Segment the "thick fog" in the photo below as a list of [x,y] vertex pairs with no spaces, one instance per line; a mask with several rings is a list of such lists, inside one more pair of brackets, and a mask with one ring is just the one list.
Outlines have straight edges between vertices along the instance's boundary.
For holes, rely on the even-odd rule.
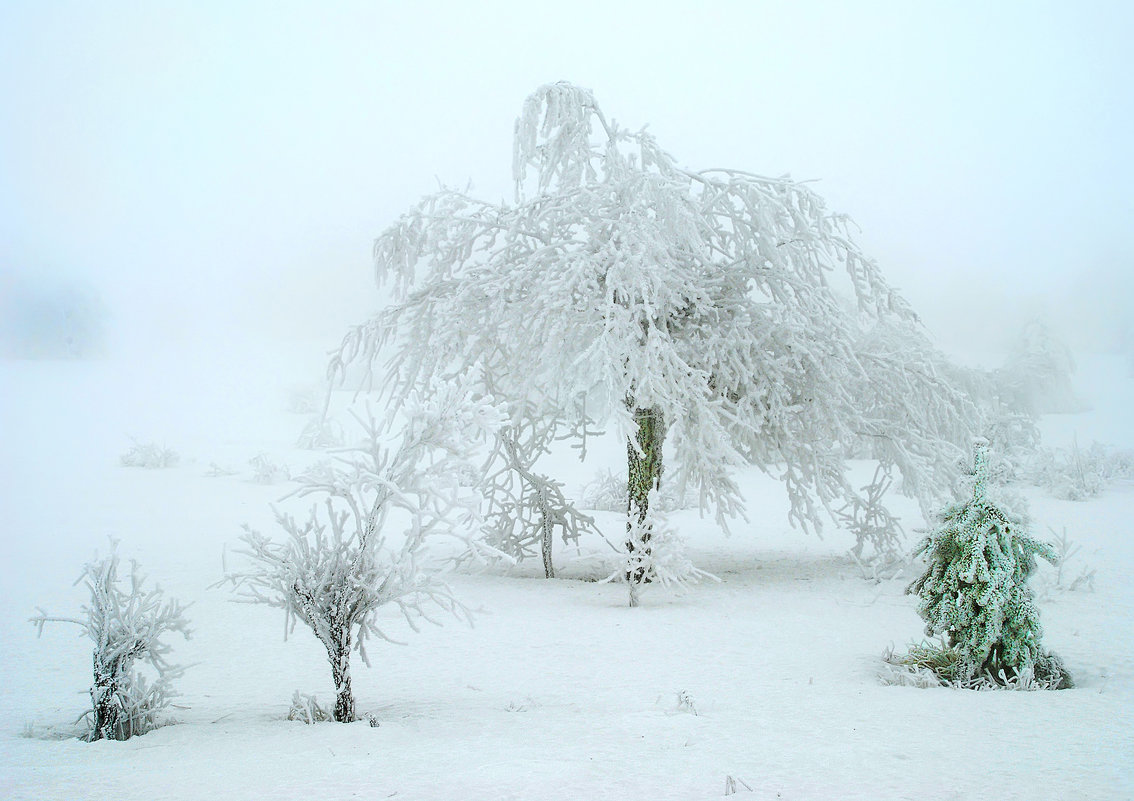
[[232,340],[293,343],[298,350],[331,347],[346,326],[383,302],[370,276],[370,242],[409,204],[441,183],[465,186],[490,199],[510,198],[511,128],[525,96],[540,83],[565,79],[593,89],[605,112],[627,127],[648,125],[663,146],[690,169],[725,167],[811,180],[833,209],[849,214],[861,229],[859,241],[918,310],[938,343],[956,352],[999,351],[1028,318],[1042,314],[1076,348],[1115,348],[1127,337],[1134,287],[1131,237],[1134,111],[1129,85],[1134,12],[1127,3],[851,3],[781,2],[685,4],[631,3],[44,3],[16,0],[0,7],[0,263],[11,329],[15,314],[49,316],[68,292],[88,299],[89,326],[112,353],[160,343],[202,353]]

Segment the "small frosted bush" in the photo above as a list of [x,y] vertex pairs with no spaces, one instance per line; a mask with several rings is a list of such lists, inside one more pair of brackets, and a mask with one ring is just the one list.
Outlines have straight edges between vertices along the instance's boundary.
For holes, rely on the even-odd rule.
[[1043,449],[1037,453],[1030,466],[1028,477],[1032,483],[1048,490],[1055,498],[1078,501],[1098,496],[1106,486],[1114,481],[1134,479],[1134,451],[1113,449],[1095,441],[1087,449],[1081,449],[1075,442],[1069,450],[1058,450]]
[[334,421],[315,415],[310,419],[297,439],[297,447],[308,450],[324,450],[343,447],[345,441],[345,437],[342,427]]
[[167,468],[176,466],[180,460],[179,454],[172,449],[152,442],[145,443],[134,441],[132,447],[120,456],[120,461],[123,466],[151,469]]
[[[31,620],[41,635],[46,622],[66,622],[80,626],[94,643],[93,662],[93,683],[90,689],[92,708],[82,716],[90,718],[89,740],[105,739],[124,740],[161,726],[160,716],[175,695],[171,683],[182,675],[184,668],[170,664],[166,659],[171,647],[160,639],[167,634],[178,633],[188,638],[190,634],[184,612],[186,607],[176,600],[165,600],[161,588],[146,589],[137,563],[132,561],[128,578],[124,582],[119,574],[120,562],[115,545],[110,556],[87,563],[78,581],[86,584],[90,594],[90,604],[82,608],[83,616],[76,618],[50,617],[43,610]],[[149,677],[135,668],[147,664],[154,674]]]
[[[594,479],[582,488],[580,508],[612,512],[626,512],[628,500],[627,481],[625,477],[616,476],[613,472],[607,470],[596,473]],[[665,488],[660,490],[659,501],[663,509],[673,511],[695,507],[698,503],[696,493],[687,488],[683,491],[667,483]]]
[[[378,611],[387,606],[399,609],[409,625],[417,631],[420,619],[435,622],[436,609],[471,623],[471,614],[429,564],[429,544],[439,535],[452,535],[472,549],[479,524],[479,501],[472,489],[461,484],[459,478],[479,445],[499,428],[503,415],[485,398],[471,396],[468,381],[454,379],[429,396],[415,395],[408,399],[400,443],[394,450],[383,444],[383,428],[373,419],[356,418],[365,433],[365,443],[303,474],[296,494],[320,497],[303,520],[277,510],[276,519],[284,537],[270,538],[246,526],[239,554],[246,558],[243,568],[228,573],[223,581],[231,584],[239,599],[283,610],[289,633],[298,622],[311,631],[327,652],[337,699],[329,716],[340,723],[357,720],[350,670],[351,652],[357,651],[365,664],[370,665],[366,644],[369,639],[390,640]],[[394,511],[407,526],[400,537],[386,524]],[[317,709],[312,701],[305,714],[313,719]],[[304,712],[301,695],[296,715]]]
[[715,576],[695,567],[684,554],[684,543],[656,504],[658,491],[656,487],[649,492],[650,503],[644,514],[635,509],[629,516],[625,557],[620,570],[607,579],[627,581],[629,589],[629,606],[639,606],[642,587],[656,582],[665,587],[687,588],[703,579],[719,580]]
[[253,470],[253,481],[262,484],[274,484],[291,479],[290,469],[287,465],[265,454],[259,454],[248,461]]
[[318,703],[314,695],[302,694],[296,689],[286,718],[291,721],[299,721],[309,724],[334,720],[333,711],[326,708]]

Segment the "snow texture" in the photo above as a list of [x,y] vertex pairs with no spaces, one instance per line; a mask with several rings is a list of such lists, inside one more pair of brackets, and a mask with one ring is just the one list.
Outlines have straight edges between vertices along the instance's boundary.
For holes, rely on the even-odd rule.
[[[548,582],[537,559],[503,575],[493,572],[447,576],[455,596],[478,613],[475,629],[451,624],[413,636],[394,606],[378,612],[387,633],[410,644],[380,648],[353,677],[359,715],[374,714],[379,724],[302,724],[286,720],[296,688],[333,707],[325,650],[312,635],[282,641],[280,610],[231,603],[229,593],[206,589],[222,572],[217,555],[243,520],[264,531],[274,526],[270,505],[285,490],[235,477],[205,477],[209,461],[236,465],[265,450],[300,466],[313,455],[292,447],[304,419],[279,408],[280,389],[309,373],[254,367],[270,362],[251,350],[231,365],[210,359],[158,383],[128,363],[0,363],[0,415],[22,424],[0,426],[7,531],[0,580],[0,796],[15,801],[171,801],[379,797],[435,801],[513,798],[719,800],[731,775],[740,799],[984,799],[1087,801],[1122,801],[1134,796],[1134,531],[1134,485],[1118,482],[1093,499],[1068,503],[1024,484],[1033,517],[1081,545],[1076,562],[1096,569],[1094,586],[1041,597],[1045,646],[1060,653],[1077,686],[1062,692],[994,693],[882,686],[877,679],[882,645],[903,649],[918,625],[914,599],[902,593],[912,574],[866,583],[846,553],[854,535],[833,529],[823,541],[800,537],[783,522],[787,506],[778,482],[752,468],[736,475],[748,506],[761,513],[726,537],[693,510],[669,513],[691,562],[721,578],[680,595],[648,587],[639,610],[626,610],[626,585],[597,583],[591,566],[570,560]],[[193,665],[177,683],[176,723],[124,742],[83,743],[73,722],[91,682],[91,652],[68,626],[46,626],[41,639],[27,621],[37,603],[54,612],[79,608],[88,591],[73,586],[76,559],[106,545],[105,533],[112,531],[170,595],[192,603],[193,639],[171,639],[170,663]],[[1134,384],[1123,361],[1081,358],[1082,392],[1092,412],[1040,420],[1050,447],[1069,446],[1073,434],[1134,448]],[[158,471],[120,469],[121,432],[141,428],[180,444],[186,458],[180,466]],[[587,482],[598,468],[564,448],[539,469],[561,476],[569,488]],[[617,543],[625,530],[624,515],[595,512],[598,527]],[[624,454],[625,444],[613,435],[591,442],[592,458]],[[873,466],[854,461],[850,476],[859,485],[871,480]],[[610,552],[601,539],[585,534],[579,545],[586,552]],[[916,505],[898,499],[894,510],[905,518],[917,513]],[[1040,561],[1036,586],[1056,572]],[[677,701],[683,691],[698,714]]]

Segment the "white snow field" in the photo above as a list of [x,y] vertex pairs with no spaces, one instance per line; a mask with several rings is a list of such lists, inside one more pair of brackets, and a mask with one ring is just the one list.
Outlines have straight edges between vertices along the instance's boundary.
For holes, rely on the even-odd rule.
[[[466,605],[483,610],[472,629],[450,619],[414,634],[391,609],[389,631],[407,644],[372,643],[370,669],[355,656],[353,673],[358,709],[380,722],[302,724],[285,718],[295,690],[333,703],[330,671],[319,642],[301,627],[285,642],[282,612],[234,602],[219,581],[244,522],[276,535],[269,506],[288,492],[288,482],[256,483],[249,460],[263,453],[297,471],[323,455],[294,447],[307,416],[287,411],[289,386],[300,376],[291,362],[232,351],[208,360],[174,356],[125,362],[0,362],[0,507],[3,511],[0,636],[0,798],[37,800],[276,799],[537,799],[714,799],[734,790],[741,799],[1039,799],[1134,799],[1134,485],[1116,483],[1088,502],[1061,501],[1026,486],[1038,534],[1063,530],[1082,547],[1066,570],[1096,569],[1094,590],[1053,587],[1054,570],[1042,565],[1037,581],[1047,646],[1063,657],[1078,686],[1062,692],[983,692],[886,686],[878,680],[883,649],[921,639],[921,622],[904,588],[914,573],[872,583],[845,553],[854,539],[829,527],[823,540],[789,529],[780,484],[757,473],[742,476],[751,522],[736,521],[728,538],[692,510],[674,516],[695,564],[721,578],[682,595],[650,586],[639,609],[628,609],[625,585],[600,583],[607,546],[598,540],[581,544],[602,559],[572,562],[559,552],[562,579],[544,580],[538,557],[510,572],[454,573],[449,582]],[[56,615],[75,615],[87,598],[74,581],[87,559],[107,551],[109,536],[171,595],[191,604],[192,639],[171,639],[174,662],[193,664],[177,685],[176,723],[125,742],[82,742],[73,721],[89,704],[90,646],[73,625],[49,624],[40,639],[28,621],[39,606]],[[1134,448],[1134,383],[1125,364],[1101,358],[1089,362],[1077,377],[1092,411],[1042,421],[1049,446],[1097,440]],[[176,467],[144,470],[119,465],[132,438],[174,448],[182,457]],[[616,441],[603,461],[556,464],[573,490],[604,468],[622,471]],[[913,505],[899,505],[908,529],[921,525]],[[619,537],[620,517],[600,515],[609,537]]]

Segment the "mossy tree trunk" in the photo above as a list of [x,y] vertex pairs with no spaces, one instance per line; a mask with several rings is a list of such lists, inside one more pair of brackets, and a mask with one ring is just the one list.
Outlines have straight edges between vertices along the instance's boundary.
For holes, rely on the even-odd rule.
[[[628,536],[627,548],[633,564],[636,556],[640,561],[649,557],[650,531],[640,529],[647,517],[650,491],[659,487],[663,467],[662,460],[662,447],[665,435],[664,417],[660,409],[652,408],[635,408],[634,416],[637,427],[635,440],[627,442],[628,470],[628,535],[634,531],[635,525],[639,527],[639,536]],[[634,587],[649,580],[645,566],[627,571],[627,579],[631,586],[631,605],[636,605]]]

